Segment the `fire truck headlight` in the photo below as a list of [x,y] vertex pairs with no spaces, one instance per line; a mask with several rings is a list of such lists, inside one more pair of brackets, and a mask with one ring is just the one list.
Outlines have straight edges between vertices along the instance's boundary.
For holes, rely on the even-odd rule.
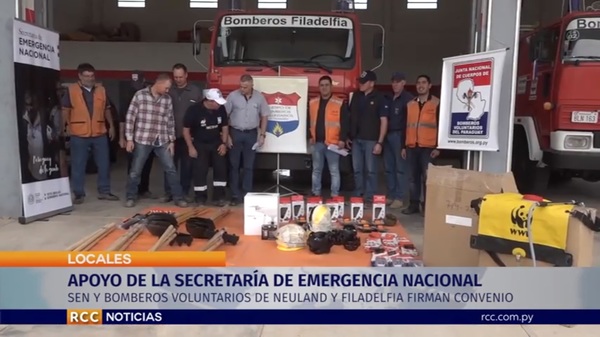
[[592,141],[591,137],[589,136],[578,136],[572,135],[574,136],[569,136],[565,137],[564,144],[565,149],[589,149],[591,145]]

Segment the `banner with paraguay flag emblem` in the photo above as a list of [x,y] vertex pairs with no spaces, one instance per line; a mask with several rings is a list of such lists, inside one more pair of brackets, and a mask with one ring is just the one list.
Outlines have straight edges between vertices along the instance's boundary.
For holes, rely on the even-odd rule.
[[442,87],[440,101],[440,117],[438,133],[439,147],[443,149],[448,149],[474,151],[499,151],[498,136],[499,97],[502,84],[502,74],[505,61],[506,49],[448,58],[444,59],[442,78]]
[[270,108],[270,114],[267,125],[265,142],[263,146],[256,151],[264,153],[307,153],[307,125],[308,79],[305,77],[254,77],[255,88],[262,92]]
[[298,111],[298,102],[301,97],[295,92],[290,94],[286,94],[279,92],[274,93],[264,93],[265,98],[269,105],[271,113],[267,126],[266,132],[271,134],[278,138],[286,134],[297,130],[299,124]]

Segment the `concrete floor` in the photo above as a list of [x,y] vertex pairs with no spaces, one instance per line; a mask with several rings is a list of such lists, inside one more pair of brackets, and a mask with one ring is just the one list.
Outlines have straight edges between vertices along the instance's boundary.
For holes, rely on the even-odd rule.
[[[264,337],[285,335],[300,337],[310,336],[317,337],[335,335],[357,336],[374,335],[387,335],[419,337],[453,336],[520,337],[588,337],[600,335],[600,326],[577,326],[570,328],[559,326],[361,326],[332,326],[325,328],[318,326],[229,326],[145,326],[113,327],[109,326],[95,327],[37,326],[0,326],[0,336],[30,337],[29,336],[60,337],[70,334],[80,337],[95,336],[99,333],[106,337],[130,335],[145,336],[205,336],[209,337],[225,335],[231,337]],[[100,201],[96,199],[95,184],[95,176],[89,175],[87,187],[88,196],[85,204],[76,207],[72,214],[56,216],[48,220],[22,225],[10,219],[0,219],[0,250],[62,250],[79,239],[111,221],[117,221],[132,214],[135,210],[123,208],[121,202]],[[547,197],[552,200],[582,200],[592,207],[600,207],[600,183],[588,183],[577,179],[552,190]],[[401,221],[410,234],[413,241],[418,248],[422,247],[423,233],[423,219],[419,216],[401,216]],[[113,168],[113,193],[124,196],[125,174],[122,163]],[[160,167],[156,167],[153,173],[154,184],[150,189],[157,193],[162,192],[162,180]],[[600,266],[600,244],[596,244],[595,266]],[[148,201],[142,201],[137,208],[142,209],[152,204]],[[596,241],[600,241],[600,237],[596,236]]]

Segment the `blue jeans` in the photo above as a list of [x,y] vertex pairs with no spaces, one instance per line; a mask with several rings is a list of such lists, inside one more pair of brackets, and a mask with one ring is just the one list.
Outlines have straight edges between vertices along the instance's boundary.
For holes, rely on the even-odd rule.
[[[241,200],[243,191],[244,194],[252,191],[253,185],[253,176],[254,164],[256,153],[252,148],[257,141],[258,131],[255,129],[242,131],[234,128],[230,128],[230,134],[233,144],[233,148],[229,151],[230,173],[230,183],[232,195],[232,199]],[[243,180],[240,191],[240,169],[243,168]]]
[[110,155],[108,137],[105,135],[96,137],[85,137],[70,136],[70,148],[71,180],[73,188],[73,194],[77,197],[85,197],[85,182],[86,168],[89,156],[90,148],[93,152],[93,156],[98,170],[97,179],[97,188],[99,194],[111,194],[110,181]]
[[428,166],[432,161],[431,154],[434,149],[417,147],[415,148],[406,148],[407,158],[407,164],[409,175],[409,189],[410,205],[413,207],[418,207],[420,203],[425,201],[426,193],[426,183]]
[[[176,167],[179,171],[179,177],[182,190],[184,195],[188,195],[191,186],[193,175],[193,160],[189,157],[189,153],[187,145],[183,138],[177,138],[175,145],[175,153],[173,157],[173,161]],[[171,192],[166,173],[164,175],[164,189],[167,196],[171,196]]]
[[339,155],[327,149],[327,145],[321,142],[313,144],[312,153],[312,193],[316,195],[321,195],[322,183],[322,173],[326,159],[331,178],[331,196],[338,196],[340,188],[341,181],[339,165]]
[[177,201],[183,199],[183,195],[177,174],[177,171],[171,155],[168,150],[168,143],[161,146],[145,145],[135,143],[133,154],[133,158],[126,189],[126,196],[127,200],[136,200],[138,195],[138,187],[140,183],[142,170],[151,152],[154,152],[155,156],[159,160],[164,171],[174,200]]
[[[141,175],[141,179],[140,184],[138,188],[138,194],[148,193],[149,191],[150,178],[152,166],[153,164],[154,154],[155,153],[151,152],[143,167]],[[128,153],[128,160],[127,175],[128,177],[130,172],[133,159],[133,153]]]
[[[354,173],[355,189],[354,196],[363,196],[366,201],[372,201],[374,195],[377,187],[378,179],[378,156],[372,153],[373,149],[377,142],[375,141],[357,139],[352,142],[352,160]],[[366,185],[365,182],[365,172],[366,174]]]
[[383,157],[385,166],[386,182],[387,180],[388,199],[393,200],[403,200],[407,188],[408,182],[407,175],[405,174],[406,168],[406,161],[401,156],[401,152],[402,146],[401,142],[402,136],[401,132],[396,131],[392,131],[387,134],[385,143],[383,149]]

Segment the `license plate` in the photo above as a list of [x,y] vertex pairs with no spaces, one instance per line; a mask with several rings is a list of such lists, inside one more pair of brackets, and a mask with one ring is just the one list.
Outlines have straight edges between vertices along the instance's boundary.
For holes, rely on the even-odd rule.
[[598,123],[598,112],[573,111],[571,119],[572,123],[579,123],[594,124]]

